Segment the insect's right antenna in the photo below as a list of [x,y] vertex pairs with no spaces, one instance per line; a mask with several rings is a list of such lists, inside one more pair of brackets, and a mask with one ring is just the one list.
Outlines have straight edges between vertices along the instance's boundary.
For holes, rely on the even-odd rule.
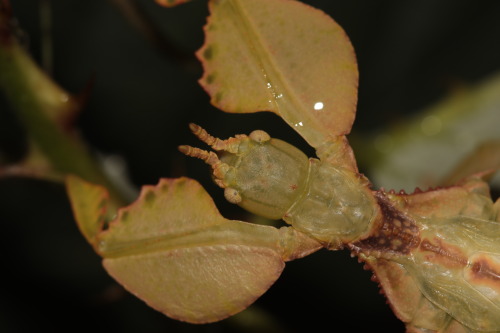
[[206,163],[212,167],[215,178],[214,180],[217,185],[222,188],[226,188],[226,185],[224,181],[224,178],[226,174],[231,167],[225,163],[221,162],[216,154],[213,152],[206,151],[198,148],[186,145],[182,145],[178,147],[180,152],[188,156],[197,158],[202,160]]
[[204,161],[204,162],[213,167],[214,167],[218,164],[221,163],[217,155],[213,152],[211,152],[194,147],[187,145],[182,145],[178,147],[178,148],[180,152],[188,156],[200,159]]

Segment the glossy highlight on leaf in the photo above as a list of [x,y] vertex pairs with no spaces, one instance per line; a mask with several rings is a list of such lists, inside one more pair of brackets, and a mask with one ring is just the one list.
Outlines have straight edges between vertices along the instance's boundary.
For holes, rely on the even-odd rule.
[[209,2],[211,15],[205,28],[206,42],[197,54],[203,64],[205,72],[200,82],[210,95],[212,104],[227,112],[242,113],[262,111],[271,111],[279,115],[315,148],[331,140],[332,136],[349,134],[355,115],[357,96],[358,72],[353,48],[342,28],[323,12],[296,1],[282,0],[221,0]]

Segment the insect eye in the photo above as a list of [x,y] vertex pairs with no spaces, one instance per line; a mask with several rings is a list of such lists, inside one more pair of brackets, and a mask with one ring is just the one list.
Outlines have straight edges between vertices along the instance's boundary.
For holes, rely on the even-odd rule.
[[270,140],[271,138],[269,134],[264,131],[260,130],[255,130],[249,134],[250,139],[259,143],[262,143]]
[[237,190],[233,188],[227,187],[224,191],[224,195],[227,201],[228,201],[231,203],[236,204],[242,201],[242,200],[241,196]]

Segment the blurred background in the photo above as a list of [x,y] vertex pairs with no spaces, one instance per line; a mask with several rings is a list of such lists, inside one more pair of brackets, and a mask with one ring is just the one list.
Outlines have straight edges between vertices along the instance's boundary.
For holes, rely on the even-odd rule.
[[[151,0],[123,1],[12,1],[13,10],[23,31],[22,40],[36,61],[43,65],[63,88],[74,94],[80,93],[89,82],[93,84],[84,109],[76,121],[79,132],[102,162],[126,171],[133,188],[157,183],[159,178],[185,175],[198,180],[211,194],[224,216],[231,219],[252,220],[248,214],[223,200],[222,192],[211,182],[208,168],[200,162],[184,157],[175,148],[181,144],[197,144],[186,126],[190,121],[200,124],[213,134],[223,138],[260,128],[293,144],[314,157],[314,151],[278,117],[268,113],[241,115],[226,114],[210,106],[208,96],[196,82],[203,72],[193,54],[203,43],[203,27],[208,13],[206,0],[198,0],[170,9],[160,7]],[[367,271],[346,251],[331,252],[321,251],[309,257],[289,263],[277,283],[245,313],[219,323],[199,326],[176,322],[151,309],[117,285],[105,272],[98,257],[76,229],[62,185],[39,180],[5,178],[0,180],[0,212],[2,272],[0,276],[0,332],[72,331],[173,332],[307,332],[325,327],[333,331],[345,327],[354,332],[374,327],[389,332],[404,332],[404,327],[395,317]],[[385,159],[373,145],[382,134],[404,128],[450,96],[467,93],[496,76],[500,69],[500,3],[491,1],[360,1],[315,0],[305,2],[325,11],[345,29],[356,50],[360,74],[359,99],[357,115],[351,138],[362,171],[371,178]],[[22,158],[27,146],[22,125],[0,91],[0,154],[2,163],[14,163]],[[477,130],[500,123],[500,103],[497,98],[487,113],[473,109],[467,116],[481,121],[472,135],[480,142],[485,131]],[[139,30],[124,9],[124,3],[132,3],[156,30],[153,39]],[[432,167],[433,160],[408,150],[400,143],[400,150]],[[442,146],[451,155],[459,154],[460,144]],[[406,186],[396,178],[396,185],[374,182],[376,186]],[[450,136],[440,139],[450,143]]]

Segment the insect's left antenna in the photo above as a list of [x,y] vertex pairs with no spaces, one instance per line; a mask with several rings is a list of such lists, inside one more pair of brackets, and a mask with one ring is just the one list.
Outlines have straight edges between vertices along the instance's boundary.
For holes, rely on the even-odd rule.
[[240,144],[243,139],[247,138],[247,136],[241,134],[237,135],[233,138],[231,138],[224,140],[217,138],[211,135],[204,129],[200,126],[190,122],[189,126],[192,133],[196,136],[202,141],[208,145],[213,149],[217,151],[224,151],[232,153],[238,153],[238,148]]

